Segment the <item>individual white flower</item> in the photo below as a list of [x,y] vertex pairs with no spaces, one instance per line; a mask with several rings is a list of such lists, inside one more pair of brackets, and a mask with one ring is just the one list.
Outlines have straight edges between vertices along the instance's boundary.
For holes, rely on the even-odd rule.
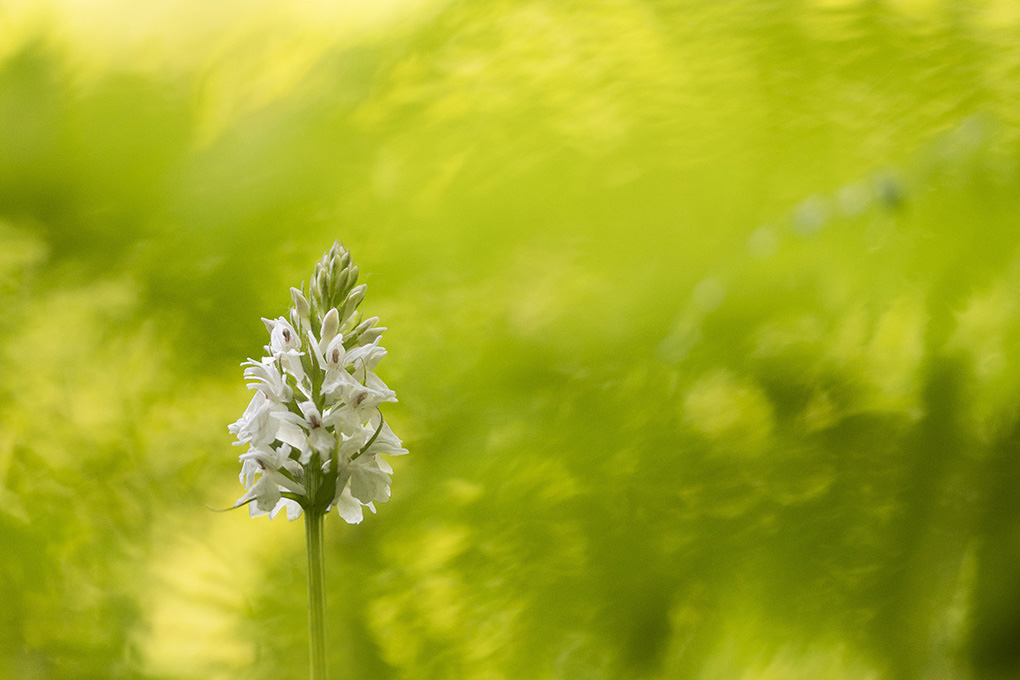
[[344,364],[352,367],[351,373],[357,378],[359,375],[363,379],[368,372],[373,370],[380,361],[387,353],[385,349],[379,345],[381,338],[376,338],[372,343],[358,346],[348,351],[344,357]]
[[374,455],[363,455],[347,463],[341,463],[347,468],[346,475],[349,479],[349,487],[351,495],[363,503],[376,502],[386,502],[390,497],[390,488],[392,467]]
[[378,337],[373,343],[345,352],[337,337],[327,349],[325,358],[326,374],[322,387],[323,394],[330,398],[339,398],[357,410],[363,417],[361,421],[367,420],[377,407],[383,403],[397,401],[395,392],[391,390],[372,371],[387,351],[378,345]]
[[341,397],[359,416],[362,422],[369,420],[381,404],[387,402],[397,402],[396,393],[388,388],[374,373],[368,373],[365,384],[355,382],[342,384],[339,389]]
[[321,414],[312,401],[309,401],[299,403],[299,407],[304,415],[308,430],[308,440],[311,446],[317,451],[322,454],[327,455],[331,452],[335,444],[335,439],[324,426]]
[[280,317],[274,320],[263,318],[262,320],[270,334],[270,344],[267,348],[278,362],[284,373],[293,376],[295,380],[295,384],[306,396],[310,396],[310,383],[306,378],[301,359],[301,340],[300,336],[286,319]]
[[[267,514],[276,508],[281,499],[281,489],[299,495],[305,493],[304,485],[296,479],[301,473],[301,468],[290,457],[290,447],[284,443],[278,450],[265,446],[254,446],[238,458],[243,462],[242,473],[242,481],[249,490],[238,500],[237,505],[248,503],[250,515]],[[252,479],[255,474],[261,474],[253,484]]]
[[265,446],[275,441],[280,422],[274,415],[272,409],[272,404],[262,391],[257,391],[251,400],[242,417],[228,427],[228,431],[237,436],[238,440],[234,445]]
[[346,351],[343,344],[343,336],[335,336],[327,346],[321,364],[325,372],[321,390],[323,395],[329,399],[333,399],[341,385],[345,383],[352,383],[356,381],[345,368],[345,361]]
[[284,317],[280,317],[275,320],[263,318],[262,320],[270,333],[271,338],[270,343],[271,350],[274,355],[292,350],[298,350],[301,344],[300,337],[288,321]]
[[277,366],[275,358],[267,357],[259,361],[249,359],[241,365],[246,367],[244,371],[245,378],[252,380],[248,384],[248,389],[256,389],[260,391],[273,402],[281,404],[288,402],[292,399],[293,393]]
[[345,438],[340,447],[340,461],[335,504],[340,507],[342,494],[346,491],[354,499],[364,504],[375,502],[385,502],[389,499],[392,468],[379,454],[400,455],[407,453],[400,441],[380,416],[380,424],[374,427],[361,425],[349,436]]
[[334,405],[323,414],[323,420],[326,425],[344,436],[344,440],[341,444],[341,448],[350,447],[360,447],[368,439],[362,440],[362,444],[356,444],[348,443],[351,437],[361,432],[365,421],[356,411],[341,401]]

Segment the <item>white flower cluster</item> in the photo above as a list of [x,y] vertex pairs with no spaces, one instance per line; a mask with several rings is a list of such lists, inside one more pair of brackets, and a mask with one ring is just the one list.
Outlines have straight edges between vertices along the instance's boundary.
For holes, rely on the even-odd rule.
[[408,453],[378,411],[382,402],[396,402],[396,396],[373,371],[387,351],[379,345],[384,328],[376,326],[377,316],[363,321],[356,310],[364,296],[366,286],[356,284],[359,269],[351,264],[349,252],[337,242],[317,265],[306,297],[302,290],[291,288],[293,303],[289,318],[263,319],[271,338],[264,358],[243,363],[248,386],[256,392],[242,416],[228,428],[248,450],[239,457],[242,464],[240,480],[247,490],[234,507],[248,505],[252,517],[268,513],[271,518],[285,508],[288,519],[297,519],[303,511],[327,512],[334,506],[348,524],[362,521],[364,506],[375,512],[374,503],[389,500],[392,468],[380,455],[400,455]]

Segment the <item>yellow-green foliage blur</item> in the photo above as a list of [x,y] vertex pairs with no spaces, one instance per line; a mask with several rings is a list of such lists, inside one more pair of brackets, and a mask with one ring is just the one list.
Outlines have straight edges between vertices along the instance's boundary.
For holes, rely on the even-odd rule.
[[268,342],[260,316],[277,317],[335,237],[350,247],[369,290],[362,309],[388,326],[381,375],[401,398],[385,412],[413,455],[396,460],[392,500],[356,527],[326,518],[330,667],[343,680],[963,680],[1020,678],[1020,8],[1011,0],[440,0],[256,1],[0,0],[0,679],[282,680],[308,677],[302,524],[209,512],[240,497],[238,453],[227,430],[249,400],[238,365]]

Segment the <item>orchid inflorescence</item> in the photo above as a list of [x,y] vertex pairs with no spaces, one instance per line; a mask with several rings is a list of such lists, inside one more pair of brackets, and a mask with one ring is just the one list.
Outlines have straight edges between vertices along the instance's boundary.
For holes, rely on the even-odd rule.
[[244,375],[255,394],[242,416],[228,428],[248,450],[239,456],[242,466],[240,480],[247,490],[233,507],[248,505],[251,516],[269,514],[271,518],[285,508],[289,520],[297,519],[303,511],[327,512],[334,506],[344,520],[353,524],[363,520],[363,506],[375,511],[374,503],[389,500],[392,468],[380,455],[400,455],[408,453],[378,410],[383,402],[396,402],[396,396],[373,371],[387,351],[379,345],[384,328],[377,326],[378,316],[363,320],[357,309],[365,295],[366,285],[357,285],[358,267],[351,264],[350,252],[337,241],[316,265],[307,292],[292,287],[290,318],[262,319],[271,337],[264,359],[244,361]]

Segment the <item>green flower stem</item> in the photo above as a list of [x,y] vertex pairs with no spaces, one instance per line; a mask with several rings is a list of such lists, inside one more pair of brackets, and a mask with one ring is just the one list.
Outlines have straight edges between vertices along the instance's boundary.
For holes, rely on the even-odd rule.
[[305,517],[306,540],[308,571],[308,598],[310,649],[310,680],[327,680],[326,651],[326,604],[324,582],[324,570],[323,537],[324,515],[320,509],[306,508]]

